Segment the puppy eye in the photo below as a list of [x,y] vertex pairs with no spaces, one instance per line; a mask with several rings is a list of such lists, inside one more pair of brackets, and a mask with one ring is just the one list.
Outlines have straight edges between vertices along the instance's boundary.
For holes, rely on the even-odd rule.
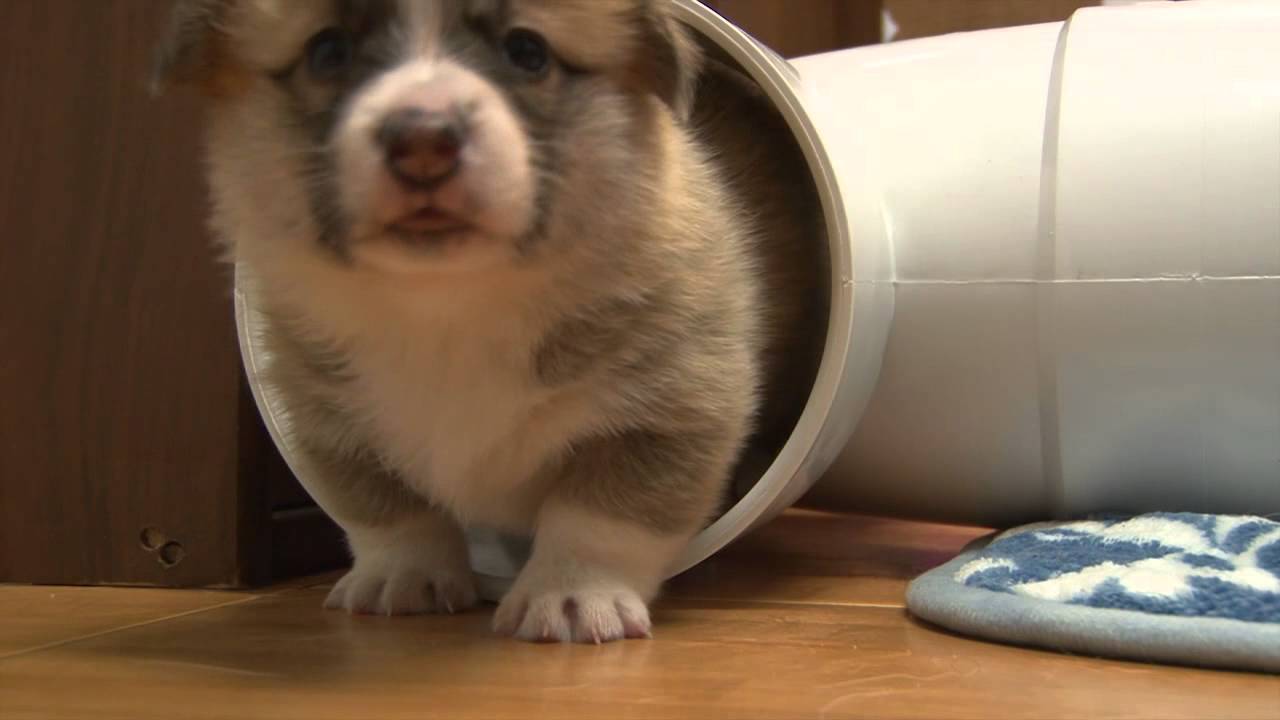
[[540,75],[545,71],[550,63],[550,52],[547,42],[543,36],[531,30],[523,28],[515,28],[510,31],[503,40],[503,48],[509,62],[514,66],[532,75]]
[[307,43],[305,50],[305,56],[308,69],[315,78],[324,81],[334,80],[352,61],[353,53],[351,38],[347,32],[339,28],[328,28],[312,36]]

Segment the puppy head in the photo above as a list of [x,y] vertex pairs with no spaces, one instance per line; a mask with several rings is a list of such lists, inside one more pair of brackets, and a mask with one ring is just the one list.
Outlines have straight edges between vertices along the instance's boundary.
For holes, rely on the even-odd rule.
[[598,254],[619,241],[617,219],[642,217],[658,195],[664,174],[660,137],[691,107],[698,61],[695,44],[669,12],[667,0],[179,0],[157,58],[156,87],[177,83],[197,86],[210,98],[214,119],[211,140],[212,185],[235,251],[322,254],[335,263],[382,272],[460,271],[535,260],[592,241]]

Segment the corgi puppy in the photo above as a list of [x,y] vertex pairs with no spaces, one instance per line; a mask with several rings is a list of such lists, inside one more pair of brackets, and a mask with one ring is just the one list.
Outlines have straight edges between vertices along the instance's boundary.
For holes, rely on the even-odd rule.
[[[650,636],[649,604],[683,546],[716,514],[744,448],[768,416],[793,423],[807,395],[815,324],[825,323],[809,266],[817,212],[780,184],[806,170],[763,157],[760,137],[717,91],[759,109],[721,72],[663,0],[177,0],[157,61],[156,83],[193,85],[207,96],[207,162],[213,227],[229,258],[244,270],[267,329],[260,341],[272,359],[263,382],[282,399],[311,489],[348,535],[354,565],[331,591],[326,606],[358,613],[460,612],[477,604],[463,528],[481,526],[533,537],[532,555],[495,613],[495,631],[527,640],[593,642]],[[784,228],[764,243],[766,224]],[[707,141],[720,133],[731,150]]]

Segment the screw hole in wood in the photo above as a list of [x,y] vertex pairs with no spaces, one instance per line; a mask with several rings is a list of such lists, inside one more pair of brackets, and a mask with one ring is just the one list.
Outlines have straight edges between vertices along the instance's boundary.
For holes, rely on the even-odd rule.
[[139,537],[139,541],[142,548],[150,552],[154,552],[159,551],[166,542],[167,538],[164,533],[153,527],[146,527],[141,530]]
[[185,549],[182,544],[175,541],[168,541],[159,548],[158,557],[160,564],[166,568],[171,568],[181,563],[185,556]]

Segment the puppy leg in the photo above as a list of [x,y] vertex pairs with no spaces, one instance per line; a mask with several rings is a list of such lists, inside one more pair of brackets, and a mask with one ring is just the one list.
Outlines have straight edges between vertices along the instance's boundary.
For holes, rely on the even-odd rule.
[[397,615],[439,612],[456,613],[472,607],[478,602],[463,533],[451,519],[430,508],[379,525],[365,525],[349,522],[344,525],[354,557],[353,567],[335,586],[325,601],[325,607],[360,614]]
[[651,626],[647,605],[658,589],[666,567],[688,539],[687,535],[661,535],[638,525],[560,501],[551,501],[539,516],[539,527],[529,562],[499,606],[494,619],[494,631],[525,640],[598,643],[621,639],[649,637]]
[[[666,571],[715,504],[727,469],[720,460],[711,460],[705,447],[649,437],[607,440],[575,453],[562,483],[540,510],[531,557],[495,613],[494,630],[525,640],[596,643],[649,636],[651,627],[647,604],[658,592]],[[699,458],[702,462],[680,462]]]
[[388,615],[461,611],[476,605],[477,598],[463,534],[456,522],[410,488],[360,441],[356,426],[339,401],[344,384],[349,381],[342,355],[302,341],[305,334],[273,319],[269,348],[274,361],[266,384],[286,399],[295,431],[297,459],[303,466],[310,492],[346,532],[354,560],[352,570],[336,584],[324,606],[356,613]]
[[352,568],[334,587],[325,602],[325,607],[361,614],[395,615],[462,611],[476,605],[477,598],[463,533],[456,522],[405,486],[398,477],[378,467],[376,463],[355,458],[330,456],[322,465],[314,461],[323,454],[313,451],[307,455],[313,468],[311,490],[346,532],[354,560]]

